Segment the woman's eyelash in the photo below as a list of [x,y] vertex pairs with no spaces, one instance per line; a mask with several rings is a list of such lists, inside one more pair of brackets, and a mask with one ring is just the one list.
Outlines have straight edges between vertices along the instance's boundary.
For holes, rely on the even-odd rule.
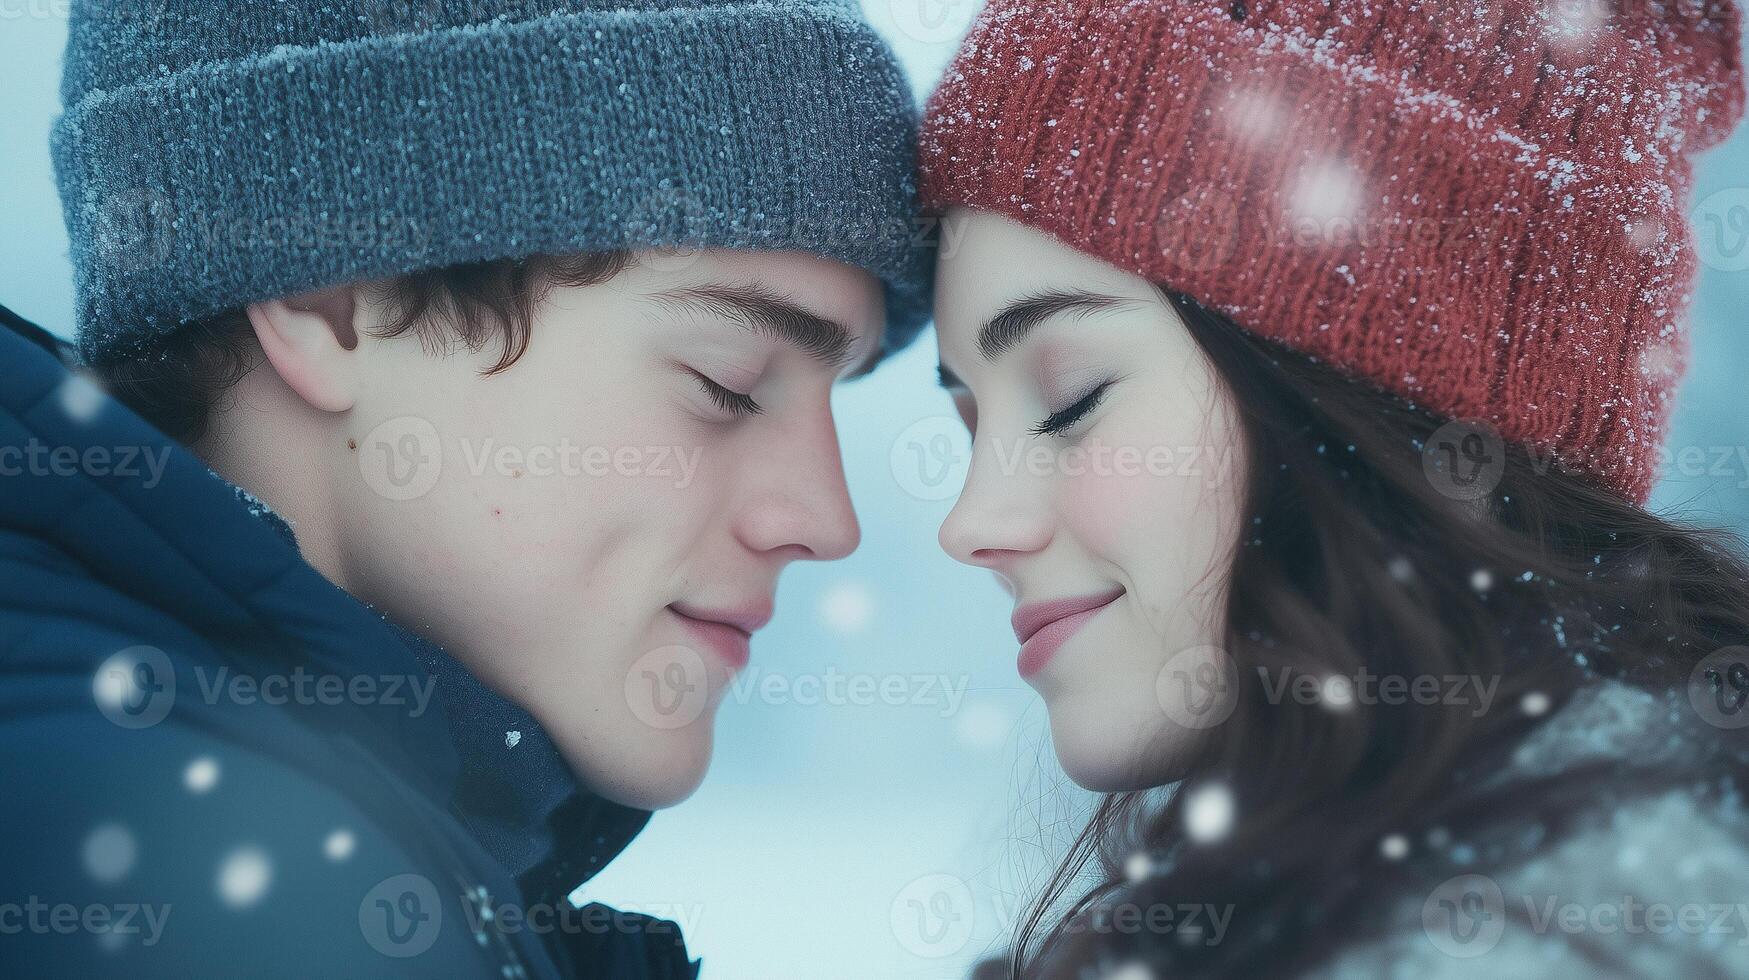
[[1033,427],[1032,432],[1037,435],[1056,435],[1067,431],[1097,408],[1116,381],[1108,381],[1101,384],[1071,406],[1053,414]]
[[703,390],[719,410],[736,417],[744,417],[762,414],[763,410],[749,395],[733,391],[719,384],[700,372],[692,371]]

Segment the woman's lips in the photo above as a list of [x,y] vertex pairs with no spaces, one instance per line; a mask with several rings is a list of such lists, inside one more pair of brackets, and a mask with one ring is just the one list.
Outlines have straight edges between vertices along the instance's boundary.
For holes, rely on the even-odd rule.
[[[738,614],[722,614],[695,612],[683,612],[678,606],[670,605],[669,609],[699,643],[718,655],[733,670],[739,670],[749,664],[751,629],[745,627],[758,628],[769,615],[751,617]],[[704,617],[717,615],[737,621],[729,622]]]
[[1014,611],[1011,622],[1017,638],[1021,643],[1018,666],[1021,677],[1031,677],[1042,670],[1065,642],[1100,611],[1124,594],[1124,589],[1120,587],[1108,592],[1076,598],[1059,599],[1022,605]]

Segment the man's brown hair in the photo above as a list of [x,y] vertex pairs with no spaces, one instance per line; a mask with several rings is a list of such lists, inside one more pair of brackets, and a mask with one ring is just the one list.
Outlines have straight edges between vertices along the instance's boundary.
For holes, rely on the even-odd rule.
[[[527,349],[536,312],[554,286],[591,286],[611,279],[631,263],[629,252],[613,251],[472,263],[398,276],[373,285],[381,289],[390,316],[372,335],[384,339],[413,335],[436,353],[458,340],[474,352],[482,349],[496,337],[501,341],[501,354],[487,375],[511,368]],[[143,354],[92,365],[112,394],[166,434],[187,446],[206,435],[218,398],[258,365],[263,356],[243,307],[181,326]]]

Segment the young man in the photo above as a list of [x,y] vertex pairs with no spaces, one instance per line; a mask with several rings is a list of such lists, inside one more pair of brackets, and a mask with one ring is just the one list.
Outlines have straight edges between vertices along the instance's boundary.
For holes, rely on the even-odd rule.
[[828,403],[832,386],[913,337],[923,317],[930,257],[914,243],[911,98],[893,59],[848,2],[566,2],[340,5],[314,0],[213,4],[75,3],[55,153],[77,273],[80,360],[114,400],[60,365],[53,342],[15,319],[0,336],[0,769],[11,802],[0,813],[0,961],[22,975],[680,977],[695,973],[671,922],[569,905],[565,897],[629,841],[654,809],[685,799],[709,765],[714,707],[772,609],[777,574],[791,561],[842,558],[858,543]]

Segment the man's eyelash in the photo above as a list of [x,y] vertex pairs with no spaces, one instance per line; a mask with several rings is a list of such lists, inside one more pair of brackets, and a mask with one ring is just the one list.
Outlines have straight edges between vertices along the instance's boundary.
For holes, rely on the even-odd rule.
[[743,417],[761,415],[763,410],[749,395],[733,391],[717,383],[704,374],[695,371],[692,372],[703,390],[719,410],[736,417]]
[[1031,431],[1037,435],[1059,435],[1070,429],[1098,407],[1116,381],[1108,381],[1099,385],[1085,396],[1070,406],[1053,414],[1033,427]]

